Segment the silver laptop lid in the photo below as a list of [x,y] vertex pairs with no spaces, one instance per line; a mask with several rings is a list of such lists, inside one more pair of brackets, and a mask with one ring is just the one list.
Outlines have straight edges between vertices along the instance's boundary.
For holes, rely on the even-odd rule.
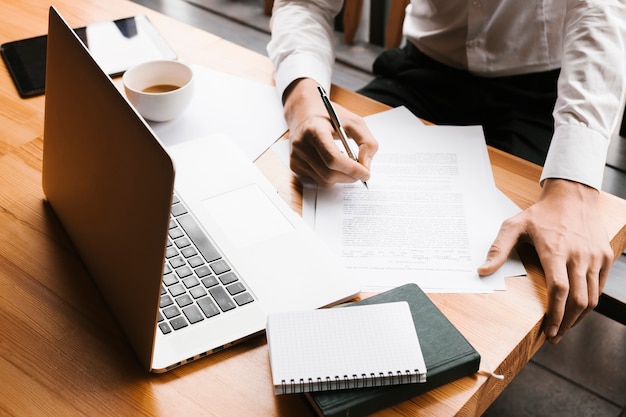
[[145,368],[150,370],[166,238],[174,180],[174,169],[171,159],[143,120],[128,103],[109,78],[96,64],[83,44],[55,9],[50,7],[47,55],[43,166],[43,189],[48,201],[57,215]]

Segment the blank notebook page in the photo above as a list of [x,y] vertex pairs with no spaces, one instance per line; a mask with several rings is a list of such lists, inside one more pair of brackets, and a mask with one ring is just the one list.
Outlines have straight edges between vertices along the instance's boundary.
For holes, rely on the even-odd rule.
[[329,390],[406,383],[425,382],[426,368],[408,304],[404,302],[380,304],[271,314],[268,319],[267,332],[273,383],[276,394]]

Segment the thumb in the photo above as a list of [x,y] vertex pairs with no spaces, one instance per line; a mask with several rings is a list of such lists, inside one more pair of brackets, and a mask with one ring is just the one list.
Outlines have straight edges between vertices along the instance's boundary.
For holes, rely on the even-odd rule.
[[502,227],[489,249],[485,260],[482,265],[477,268],[477,271],[480,276],[487,276],[497,271],[506,261],[510,253],[518,241],[519,235],[510,228]]

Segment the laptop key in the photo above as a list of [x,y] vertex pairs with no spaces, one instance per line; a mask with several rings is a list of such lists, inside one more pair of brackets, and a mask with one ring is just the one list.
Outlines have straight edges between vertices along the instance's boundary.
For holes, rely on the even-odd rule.
[[202,297],[206,295],[207,293],[204,289],[204,288],[200,286],[197,286],[190,290],[190,293],[194,299],[197,299]]
[[159,327],[163,334],[167,334],[172,332],[172,328],[170,326],[167,322],[161,322],[163,323],[159,323]]
[[219,280],[221,281],[223,285],[227,285],[232,283],[238,280],[238,278],[234,273],[230,272],[227,273],[219,276]]
[[161,296],[160,301],[160,308],[163,308],[169,306],[173,304],[173,302],[172,298],[168,295],[163,295],[165,296]]
[[255,300],[253,298],[249,293],[245,293],[239,294],[234,297],[235,300],[239,306],[241,306],[249,303]]
[[221,258],[221,255],[210,240],[206,237],[197,223],[190,215],[183,215],[177,218],[178,221],[205,259],[209,262]]
[[199,278],[203,278],[204,277],[212,274],[212,273],[209,267],[205,265],[195,269],[196,274]]
[[219,306],[221,310],[225,312],[230,310],[236,307],[236,305],[231,299],[223,287],[217,286],[209,289],[210,294],[211,294]]
[[197,302],[198,306],[200,307],[207,318],[209,318],[219,314],[221,313],[213,301],[210,297],[206,297],[199,299]]
[[204,260],[199,256],[195,256],[187,260],[189,264],[192,268],[196,268],[204,264]]
[[175,329],[173,330],[178,330],[188,325],[187,321],[184,316],[181,315],[171,320],[170,321],[170,325]]
[[189,294],[185,294],[176,298],[176,302],[181,308],[184,307],[185,307],[193,303],[193,300]]
[[199,308],[195,305],[191,305],[183,309],[183,312],[191,324],[197,323],[198,322],[204,320],[204,318]]
[[239,282],[237,282],[233,284],[226,287],[228,291],[231,295],[235,295],[245,291],[245,288],[243,284]]
[[184,294],[186,291],[183,285],[179,283],[168,288],[171,294],[173,297],[177,297],[180,295]]
[[194,276],[191,276],[184,279],[183,278],[183,282],[186,288],[190,289],[199,285],[199,283],[198,279]]
[[195,255],[197,255],[197,252],[193,246],[188,246],[181,250],[181,252],[185,258],[189,258]]
[[184,237],[184,233],[180,228],[176,227],[177,228],[170,229],[169,232],[169,237],[174,240],[181,238],[183,235]]
[[202,282],[205,287],[208,288],[212,287],[218,284],[216,277],[212,275],[202,279]]
[[192,275],[194,273],[193,272],[189,266],[184,265],[184,266],[181,267],[176,269],[176,273],[178,276],[178,277],[182,279]]
[[168,259],[172,258],[177,255],[178,255],[178,250],[173,246],[171,246],[166,249],[165,257]]
[[170,286],[179,282],[179,281],[176,275],[172,273],[169,273],[163,276],[163,283],[168,286]]
[[230,267],[226,261],[222,260],[218,260],[218,261],[211,263],[210,266],[213,271],[217,275],[230,271]]
[[181,237],[174,240],[175,245],[180,249],[182,249],[190,246],[191,244],[190,240],[188,238],[184,237]]
[[177,256],[169,260],[170,263],[173,268],[178,268],[186,264],[184,259],[180,256]]
[[179,315],[180,315],[180,312],[176,306],[177,305],[173,305],[171,306],[166,308],[162,311],[166,318],[169,319],[170,319]]
[[183,204],[174,203],[172,206],[171,212],[172,216],[177,217],[183,215],[187,213],[187,210]]

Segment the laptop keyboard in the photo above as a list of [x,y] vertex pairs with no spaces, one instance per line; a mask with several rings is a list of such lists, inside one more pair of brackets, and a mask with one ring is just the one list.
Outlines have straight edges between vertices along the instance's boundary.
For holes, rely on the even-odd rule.
[[229,263],[202,231],[196,220],[192,217],[180,199],[174,194],[169,227],[169,234],[165,257],[158,326],[164,335],[230,311],[254,301],[248,289],[231,268]]

